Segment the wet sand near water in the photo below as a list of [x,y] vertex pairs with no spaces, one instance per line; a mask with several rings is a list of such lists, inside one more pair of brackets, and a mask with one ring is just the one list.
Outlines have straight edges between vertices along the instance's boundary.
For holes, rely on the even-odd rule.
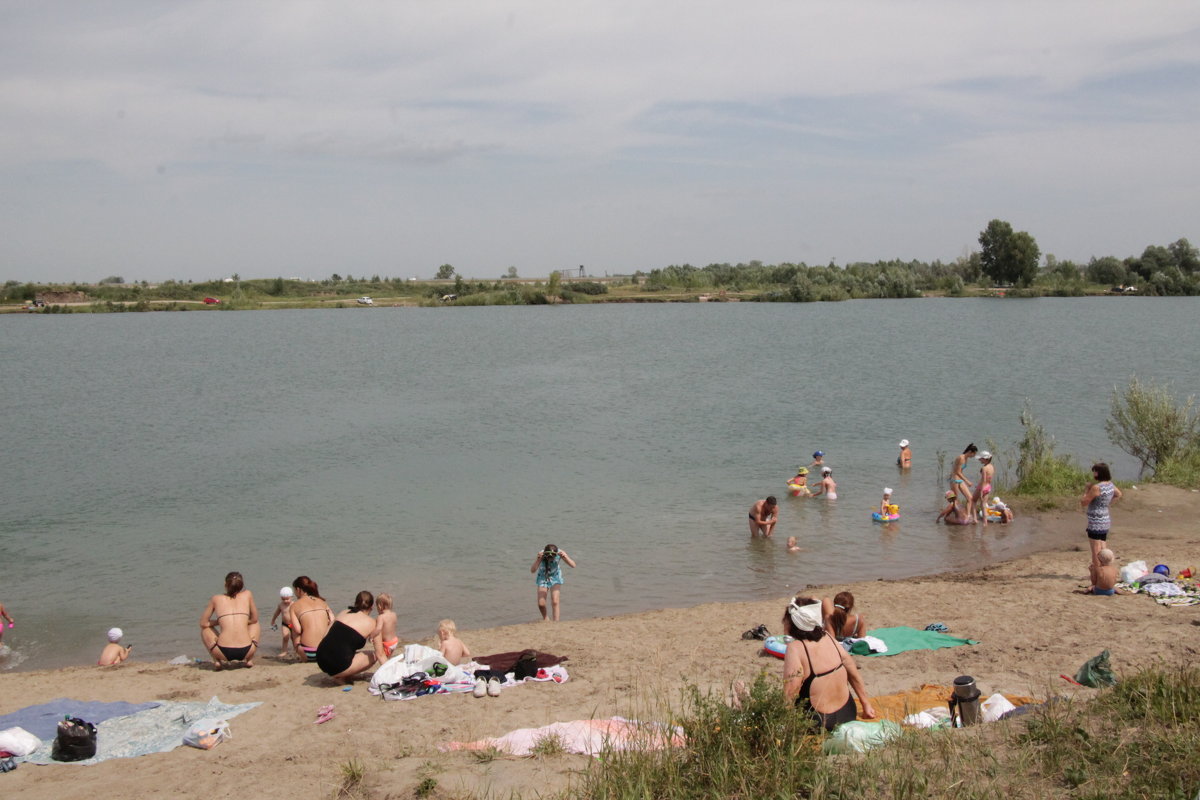
[[[770,601],[708,605],[550,624],[540,622],[460,633],[476,655],[530,648],[567,656],[571,680],[564,684],[535,683],[506,689],[497,698],[454,694],[387,703],[369,695],[361,681],[347,693],[326,683],[315,667],[259,657],[254,668],[213,672],[210,668],[134,662],[112,669],[81,667],[3,675],[0,714],[63,696],[99,701],[206,700],[215,695],[227,703],[261,701],[263,705],[230,721],[235,738],[208,752],[182,747],[169,753],[109,761],[91,767],[26,765],[0,778],[7,797],[54,798],[85,793],[97,796],[335,796],[343,778],[340,766],[355,758],[365,766],[362,797],[407,797],[422,779],[431,775],[443,792],[535,796],[566,787],[571,772],[587,767],[588,757],[567,755],[538,759],[500,758],[484,764],[467,752],[440,753],[439,744],[501,735],[516,728],[615,715],[648,717],[649,697],[674,697],[684,680],[724,693],[734,679],[752,680],[762,668],[778,676],[782,662],[759,654],[759,643],[740,639],[741,632],[762,622],[778,634],[786,597]],[[849,588],[872,628],[941,622],[955,635],[981,640],[977,646],[904,653],[893,657],[856,659],[869,691],[876,696],[972,674],[986,697],[995,691],[1037,697],[1093,693],[1060,679],[1106,648],[1118,672],[1160,662],[1194,661],[1200,654],[1200,607],[1167,608],[1143,596],[1092,597],[1071,593],[1086,577],[1088,556],[1082,513],[1054,512],[1039,517],[1038,528],[1052,534],[1078,532],[1075,549],[1039,553],[980,570],[895,581],[880,580],[812,589],[819,596]],[[1200,528],[1195,521],[1196,492],[1150,485],[1129,491],[1115,510],[1111,545],[1121,563],[1141,559],[1178,568],[1200,564]],[[338,716],[323,725],[313,725],[319,706],[334,704]]]

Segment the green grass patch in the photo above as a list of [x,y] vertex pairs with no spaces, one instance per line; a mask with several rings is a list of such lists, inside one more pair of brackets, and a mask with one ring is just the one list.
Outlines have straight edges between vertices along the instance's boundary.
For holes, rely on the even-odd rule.
[[1091,700],[1056,701],[1007,721],[958,730],[910,730],[886,746],[862,755],[822,756],[819,748],[823,737],[812,735],[803,718],[784,702],[778,679],[760,674],[741,709],[732,708],[721,698],[690,688],[674,723],[685,729],[686,746],[662,751],[605,752],[563,796],[610,800],[618,798],[801,798],[812,800],[954,798],[958,800],[1143,799],[1195,800],[1200,784],[1200,666],[1162,665],[1124,677],[1114,688],[1097,691]]

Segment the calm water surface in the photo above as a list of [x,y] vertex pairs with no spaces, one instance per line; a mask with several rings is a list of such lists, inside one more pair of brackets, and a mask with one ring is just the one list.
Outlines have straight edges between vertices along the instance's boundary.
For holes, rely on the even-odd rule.
[[[940,498],[938,450],[949,460],[969,442],[996,442],[1001,474],[1020,432],[1017,415],[1026,396],[1065,452],[1115,462],[1119,478],[1133,478],[1137,466],[1110,444],[1103,430],[1111,389],[1131,375],[1173,381],[1178,394],[1200,392],[1196,299],[1091,298],[1087,299],[858,301],[834,304],[704,304],[0,317],[0,401],[5,421],[0,597],[18,620],[3,667],[38,668],[93,660],[110,625],[121,625],[143,660],[199,653],[198,613],[230,569],[242,570],[266,619],[281,585],[309,573],[335,607],[349,602],[360,588],[393,593],[406,636],[428,636],[443,616],[468,629],[536,618],[530,562],[545,542],[558,543],[578,561],[562,592],[565,618],[782,595],[807,583],[910,575],[978,565],[1053,544],[1026,521],[980,533],[933,525]],[[788,499],[783,483],[819,447],[835,470],[839,501]],[[745,515],[752,501],[778,494],[784,507],[775,541],[749,540]],[[869,520],[884,485],[895,487],[903,521],[886,530]],[[915,468],[899,476],[894,463],[899,438],[913,440]],[[806,551],[788,556],[782,540],[797,535]]]

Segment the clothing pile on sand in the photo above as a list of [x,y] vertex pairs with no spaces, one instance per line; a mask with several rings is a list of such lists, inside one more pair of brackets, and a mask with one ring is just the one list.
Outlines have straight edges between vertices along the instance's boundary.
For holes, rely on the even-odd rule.
[[561,665],[567,658],[530,650],[482,656],[461,665],[451,665],[440,651],[418,644],[405,645],[402,652],[380,666],[372,676],[368,692],[387,700],[407,700],[426,695],[469,691],[476,696],[496,696],[501,687],[517,685],[526,681],[566,682],[570,678],[566,668]]
[[1140,593],[1148,595],[1161,605],[1170,606],[1185,606],[1200,605],[1200,586],[1197,582],[1196,570],[1190,566],[1172,576],[1170,568],[1163,564],[1157,565],[1153,570],[1149,569],[1146,561],[1136,561],[1125,565],[1120,572],[1121,581],[1115,585],[1124,593]]

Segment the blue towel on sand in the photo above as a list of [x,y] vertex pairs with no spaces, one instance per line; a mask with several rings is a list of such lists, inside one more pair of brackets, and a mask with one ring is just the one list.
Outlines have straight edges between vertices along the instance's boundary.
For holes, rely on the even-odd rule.
[[869,630],[866,635],[882,640],[887,646],[887,652],[879,653],[870,652],[868,644],[862,641],[856,642],[850,648],[851,654],[866,656],[890,656],[910,650],[932,650],[963,645],[973,645],[979,643],[975,640],[960,638],[937,632],[921,630],[905,626]]
[[49,702],[27,707],[0,717],[0,730],[18,726],[43,740],[52,739],[56,736],[57,723],[67,716],[73,716],[95,724],[113,718],[132,714],[160,706],[158,702],[136,704],[125,702],[98,702],[59,698]]
[[[154,707],[133,714],[109,718],[97,726],[97,754],[94,758],[76,762],[66,762],[70,765],[87,765],[113,758],[125,758],[170,751],[183,744],[183,735],[193,722],[207,718],[230,719],[261,704],[256,702],[228,706],[214,697],[208,703],[196,701],[184,702],[168,701],[146,704]],[[55,733],[51,733],[40,748],[23,760],[36,764],[61,764],[51,759],[52,745]]]

